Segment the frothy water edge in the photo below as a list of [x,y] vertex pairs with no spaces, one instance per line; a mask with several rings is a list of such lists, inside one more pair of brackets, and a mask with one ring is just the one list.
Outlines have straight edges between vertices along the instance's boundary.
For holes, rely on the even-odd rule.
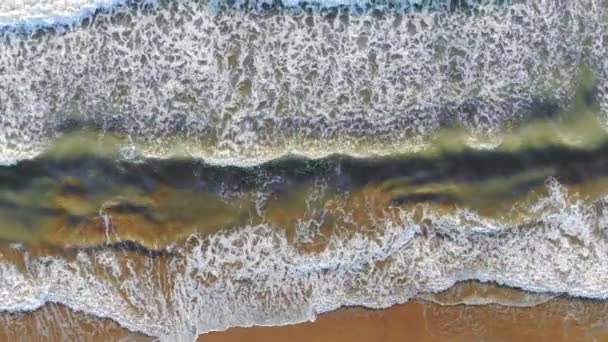
[[[103,29],[85,28],[45,37],[42,43],[25,40],[27,58],[20,59],[19,35],[0,37],[7,52],[0,64],[8,70],[0,83],[16,85],[28,80],[18,94],[0,91],[0,127],[0,158],[7,164],[38,156],[46,146],[59,117],[71,109],[84,120],[138,137],[162,140],[141,153],[147,141],[125,147],[123,152],[167,159],[163,134],[175,130],[196,137],[211,131],[219,143],[195,156],[212,164],[253,165],[297,151],[304,157],[317,158],[337,152],[355,156],[361,149],[347,143],[326,149],[332,135],[351,134],[355,143],[359,137],[380,134],[389,141],[404,141],[410,132],[435,130],[446,119],[496,127],[529,106],[528,98],[556,80],[561,81],[550,98],[569,97],[573,92],[573,76],[584,57],[596,69],[601,88],[600,108],[606,115],[608,61],[600,59],[606,48],[599,38],[592,47],[575,44],[564,46],[558,38],[570,31],[568,39],[580,43],[580,36],[602,38],[602,31],[587,36],[594,22],[580,32],[567,30],[577,26],[558,11],[526,12],[526,5],[519,5],[513,15],[490,11],[467,26],[467,18],[455,16],[438,25],[439,16],[415,14],[395,24],[389,20],[367,22],[365,17],[355,18],[343,35],[332,32],[317,14],[310,16],[317,26],[310,28],[306,17],[266,18],[261,26],[254,20],[239,17],[213,21],[209,13],[184,10],[186,25],[167,33],[154,21],[173,15],[169,10],[150,17],[133,14],[136,24],[115,24],[110,14],[100,20],[119,38],[106,40]],[[550,196],[535,204],[536,215],[527,227],[511,227],[463,209],[448,215],[423,209],[424,224],[416,224],[405,210],[397,222],[389,217],[376,220],[374,239],[362,234],[346,237],[333,236],[329,246],[317,254],[302,253],[281,233],[266,225],[249,226],[204,237],[192,237],[176,258],[164,262],[150,257],[130,257],[117,250],[80,251],[75,259],[55,257],[27,257],[25,274],[11,263],[0,261],[0,311],[32,311],[52,301],[98,317],[109,317],[126,328],[166,340],[193,340],[198,334],[238,326],[291,324],[314,319],[318,314],[346,306],[382,308],[450,288],[459,281],[476,280],[539,292],[599,299],[608,298],[608,197],[590,205],[569,197],[565,188],[552,180],[548,182]],[[77,21],[99,10],[96,4],[65,16],[29,17],[3,22],[0,12],[0,25],[52,25]],[[261,32],[272,39],[295,30],[297,37],[268,43],[264,39],[232,41],[230,36],[217,35],[205,42],[198,34],[200,18],[204,28],[217,33],[222,26],[244,36]],[[434,72],[431,60],[452,50],[456,58],[438,66],[456,64],[464,79],[449,80],[450,73]],[[520,48],[501,53],[481,48],[462,34],[450,34],[450,26],[474,37],[489,35],[499,49]],[[222,59],[211,54],[189,57],[180,46],[171,45],[171,40],[185,37],[198,44],[196,51],[215,51]],[[432,91],[416,93],[398,81],[415,74]],[[476,81],[488,82],[490,90],[469,108],[461,93],[474,99]],[[324,37],[309,51],[294,43],[314,36]],[[340,77],[354,73],[374,82],[370,88],[360,92],[358,78]],[[318,222],[301,222],[300,239],[305,240]],[[479,69],[470,56],[478,57],[487,65],[505,65],[513,68]],[[132,43],[141,48],[128,58],[111,52],[128,48]],[[323,138],[312,149],[298,143],[319,135]],[[435,43],[432,49],[411,49],[416,40]],[[546,49],[546,59],[557,63],[546,69],[537,45]],[[322,80],[325,72],[330,80],[324,90],[309,85]],[[289,133],[310,130],[311,135],[289,141]],[[303,105],[276,100],[304,95]],[[286,62],[291,53],[310,53],[292,64]],[[410,92],[411,98],[397,103],[392,94]],[[312,64],[322,66],[316,75],[305,74]],[[216,112],[204,112],[206,98],[217,101],[209,104]],[[428,25],[437,25],[440,35],[429,34]],[[279,108],[289,108],[285,117],[273,115]],[[412,111],[407,100],[422,99]],[[119,65],[128,71],[107,69],[107,65]],[[565,76],[553,77],[553,69],[564,71]],[[149,41],[130,38],[137,35],[154,38]],[[518,32],[511,36],[509,28],[517,24]],[[48,76],[49,65],[61,65]],[[197,73],[203,62],[208,74]],[[195,92],[182,84],[201,86]],[[345,95],[345,103],[330,102]],[[449,85],[464,86],[453,93]],[[287,60],[270,61],[274,54]],[[143,55],[155,58],[137,63]],[[366,51],[374,48],[373,62]],[[323,49],[331,58],[319,58]],[[510,88],[517,90],[511,103]],[[411,50],[422,56],[408,56]],[[105,54],[88,53],[102,49]],[[592,56],[583,56],[588,47]],[[280,76],[288,81],[273,81]],[[113,1],[111,7],[125,1]]]
[[[98,11],[110,10],[113,8],[140,2],[145,5],[157,6],[161,0],[87,0],[83,1],[71,0],[38,0],[38,4],[33,4],[18,0],[5,0],[0,6],[0,29],[15,28],[20,28],[28,30],[37,28],[75,24],[93,15]],[[320,8],[345,7],[358,7],[375,6],[374,1],[364,0],[281,0],[281,5],[288,7],[296,7],[302,5],[314,5]],[[425,5],[423,0],[399,0],[397,1],[388,1],[385,5],[391,5],[406,8]],[[220,6],[223,0],[212,0],[209,4],[213,7]],[[260,0],[255,3],[259,6],[263,4],[273,4],[268,0]],[[463,0],[463,5],[477,5],[476,1]],[[439,5],[449,8],[449,3]],[[238,6],[241,2],[236,1],[233,6]]]
[[[31,311],[49,302],[60,303],[92,315],[111,318],[126,328],[164,339],[193,339],[199,334],[238,326],[290,324],[315,319],[316,315],[345,306],[363,306],[371,308],[385,308],[425,294],[443,291],[462,281],[478,280],[540,293],[553,293],[595,299],[607,299],[608,255],[608,211],[605,198],[592,205],[568,197],[566,189],[553,180],[548,182],[550,196],[534,205],[541,220],[527,227],[509,227],[464,210],[448,215],[425,212],[424,224],[416,225],[408,217],[412,212],[401,212],[404,224],[398,225],[388,217],[375,223],[385,228],[370,238],[358,233],[348,238],[332,237],[328,247],[318,253],[308,254],[300,251],[272,228],[263,225],[218,233],[204,238],[193,237],[177,258],[164,262],[149,258],[120,260],[124,254],[108,250],[94,253],[79,252],[74,260],[50,257],[33,258],[27,262],[29,275],[24,275],[13,266],[4,262],[0,268],[0,292],[6,295],[0,311]],[[310,230],[311,222],[302,222],[302,231]],[[170,285],[161,279],[168,276]]]
[[33,29],[44,27],[60,25],[71,25],[79,22],[93,15],[100,10],[107,10],[127,3],[127,0],[89,0],[86,2],[71,0],[40,0],[38,4],[27,3],[17,0],[6,0],[0,6],[0,29],[14,28]]

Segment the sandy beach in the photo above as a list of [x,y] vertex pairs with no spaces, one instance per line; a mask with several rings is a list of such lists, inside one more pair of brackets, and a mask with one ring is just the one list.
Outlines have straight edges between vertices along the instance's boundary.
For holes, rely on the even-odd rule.
[[608,341],[608,59],[608,0],[529,1],[409,0],[219,0],[0,0],[0,341],[299,342],[486,341]]
[[[442,305],[423,300],[415,300],[383,310],[373,310],[362,308],[346,308],[320,315],[315,321],[285,326],[234,328],[224,331],[199,335],[198,342],[276,341],[305,342],[346,341],[350,342],[393,341],[537,341],[542,340],[565,341],[603,341],[608,339],[608,327],[605,322],[608,306],[606,302],[558,297],[533,307],[510,307],[499,305]],[[5,314],[0,315],[0,341],[29,340],[50,341],[69,340],[92,341],[155,341],[151,337],[128,331],[110,319],[102,319],[74,311],[64,306],[53,304],[31,313]],[[446,299],[448,294],[454,300],[463,300],[462,294],[472,289],[512,297],[527,295],[522,291],[491,286],[487,287],[473,283],[457,286],[437,299]]]
[[[608,339],[608,329],[600,319],[607,307],[605,303],[585,302],[574,300],[558,299],[545,304],[530,308],[509,308],[497,305],[469,306],[445,306],[423,301],[414,301],[382,310],[370,310],[358,308],[344,309],[320,316],[316,321],[289,326],[273,327],[234,328],[224,332],[217,332],[199,336],[198,342],[267,341],[315,342],[336,341],[362,342],[381,341],[389,342],[396,341],[535,341],[543,340],[562,341],[600,341]],[[571,310],[580,310],[583,316],[573,316]]]

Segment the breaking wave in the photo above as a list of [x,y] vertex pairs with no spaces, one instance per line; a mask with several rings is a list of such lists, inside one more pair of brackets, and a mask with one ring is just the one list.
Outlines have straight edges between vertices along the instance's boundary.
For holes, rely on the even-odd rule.
[[[48,302],[62,303],[74,309],[115,320],[128,329],[164,339],[193,339],[198,334],[238,326],[287,324],[314,319],[317,314],[350,305],[383,308],[417,296],[444,290],[461,281],[475,279],[542,293],[564,293],[573,296],[603,299],[608,296],[608,250],[606,197],[590,204],[568,194],[567,190],[552,179],[547,184],[549,195],[532,206],[530,222],[522,226],[509,226],[462,209],[450,214],[437,214],[424,205],[416,211],[401,211],[398,217],[379,217],[360,233],[327,235],[327,246],[317,252],[304,251],[297,247],[320,222],[301,221],[293,241],[269,225],[247,226],[206,236],[192,236],[186,245],[174,248],[174,257],[144,256],[108,249],[94,252],[80,251],[72,257],[31,256],[22,250],[24,270],[5,262],[1,266],[0,291],[3,295],[1,310],[33,310]],[[413,215],[423,215],[414,221]]]
[[0,5],[0,28],[14,27],[31,28],[76,23],[96,13],[98,10],[107,9],[126,3],[125,0],[41,0],[34,1],[14,0],[5,0]]
[[[278,325],[305,321],[343,306],[382,308],[417,297],[443,304],[537,305],[561,294],[596,299],[608,298],[608,198],[605,193],[584,197],[568,189],[605,180],[604,142],[608,115],[608,4],[602,0],[512,2],[456,1],[285,1],[281,2],[44,0],[40,1],[3,1],[0,5],[0,161],[17,165],[0,167],[0,210],[3,220],[0,265],[0,312],[32,311],[54,302],[99,317],[108,317],[126,328],[165,340],[193,340],[198,334],[237,326]],[[531,291],[520,297],[440,297],[437,293],[469,280]],[[467,152],[399,160],[404,152],[440,146],[448,150],[463,149]],[[481,210],[493,195],[503,210],[482,216]],[[386,190],[397,196],[374,204],[366,197]],[[513,132],[524,126],[535,132],[518,135]],[[494,149],[487,152],[467,148],[472,145]],[[275,199],[272,213],[262,205]],[[330,187],[315,191],[320,179]],[[546,196],[536,196],[545,184]]]
[[401,11],[389,9],[354,12],[343,8],[282,10],[251,9],[215,11],[210,3],[193,1],[164,2],[153,8],[142,6],[120,6],[109,12],[102,11],[69,29],[39,29],[30,34],[6,29],[0,35],[0,159],[8,163],[37,156],[62,132],[83,126],[96,128],[100,137],[113,132],[129,137],[124,152],[164,158],[181,149],[183,154],[221,164],[255,164],[293,153],[315,158],[329,151],[354,155],[390,154],[423,147],[426,138],[444,127],[461,126],[474,136],[492,139],[506,127],[539,118],[552,118],[569,106],[584,68],[590,68],[596,83],[592,94],[604,119],[606,111],[606,28],[604,3],[593,0],[560,2],[544,1],[504,6],[478,5],[466,10],[444,11]]

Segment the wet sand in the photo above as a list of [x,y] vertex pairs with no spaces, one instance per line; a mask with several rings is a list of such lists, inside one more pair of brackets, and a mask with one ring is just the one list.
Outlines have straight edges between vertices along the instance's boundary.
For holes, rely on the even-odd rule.
[[465,306],[466,305],[444,306],[429,302],[417,300],[382,310],[371,310],[360,308],[349,308],[322,315],[315,321],[290,326],[270,327],[234,328],[224,332],[217,332],[199,336],[198,342],[267,341],[314,342],[337,341],[361,342],[382,341],[386,342],[409,341],[535,341],[543,340],[562,341],[608,341],[608,328],[601,318],[606,312],[606,304],[597,302],[561,299],[556,299],[544,304],[530,308],[518,308],[495,305]]
[[112,342],[116,341],[147,342],[156,340],[142,334],[135,333],[121,327],[114,321],[89,315],[75,311],[65,306],[57,304],[48,304],[38,310],[32,312],[10,313],[0,313],[0,341],[69,341]]
[[[320,315],[315,321],[286,326],[237,328],[200,335],[197,342],[267,341],[324,342],[421,341],[535,341],[543,340],[564,341],[608,341],[608,302],[558,297],[533,307],[518,307],[498,305],[441,305],[427,300],[415,300],[383,310],[373,310],[362,308],[346,308]],[[62,305],[50,304],[32,313],[0,314],[0,341],[26,340],[31,341],[153,341],[157,339],[123,329],[112,320],[99,318],[74,311]],[[524,297],[536,300],[549,299],[540,295],[529,294],[523,291],[476,283],[463,283],[441,294],[433,296],[433,300],[448,303],[464,302],[479,299],[513,300],[522,303]]]

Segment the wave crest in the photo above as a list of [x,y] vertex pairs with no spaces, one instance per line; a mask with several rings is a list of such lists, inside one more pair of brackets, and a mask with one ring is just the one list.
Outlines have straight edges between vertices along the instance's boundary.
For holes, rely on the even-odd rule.
[[[360,233],[331,235],[323,249],[316,251],[302,251],[297,243],[308,241],[306,235],[296,235],[292,242],[280,231],[267,225],[248,226],[203,237],[192,236],[187,244],[178,248],[176,256],[146,256],[113,251],[77,252],[73,258],[31,257],[26,253],[27,274],[3,262],[0,292],[10,291],[11,303],[2,302],[2,310],[30,310],[46,302],[57,302],[94,315],[112,318],[128,329],[163,338],[194,338],[197,334],[237,326],[286,324],[314,319],[317,314],[350,305],[381,308],[406,301],[415,296],[442,291],[461,281],[475,279],[542,293],[560,293],[589,298],[607,298],[608,240],[606,233],[606,198],[585,206],[566,194],[567,190],[554,181],[549,181],[550,196],[540,201],[537,207],[554,212],[525,226],[508,226],[464,210],[438,215],[424,206],[421,212],[401,211],[398,218],[389,216],[378,219]],[[308,225],[301,230],[315,229]],[[16,294],[15,288],[24,289]]]

